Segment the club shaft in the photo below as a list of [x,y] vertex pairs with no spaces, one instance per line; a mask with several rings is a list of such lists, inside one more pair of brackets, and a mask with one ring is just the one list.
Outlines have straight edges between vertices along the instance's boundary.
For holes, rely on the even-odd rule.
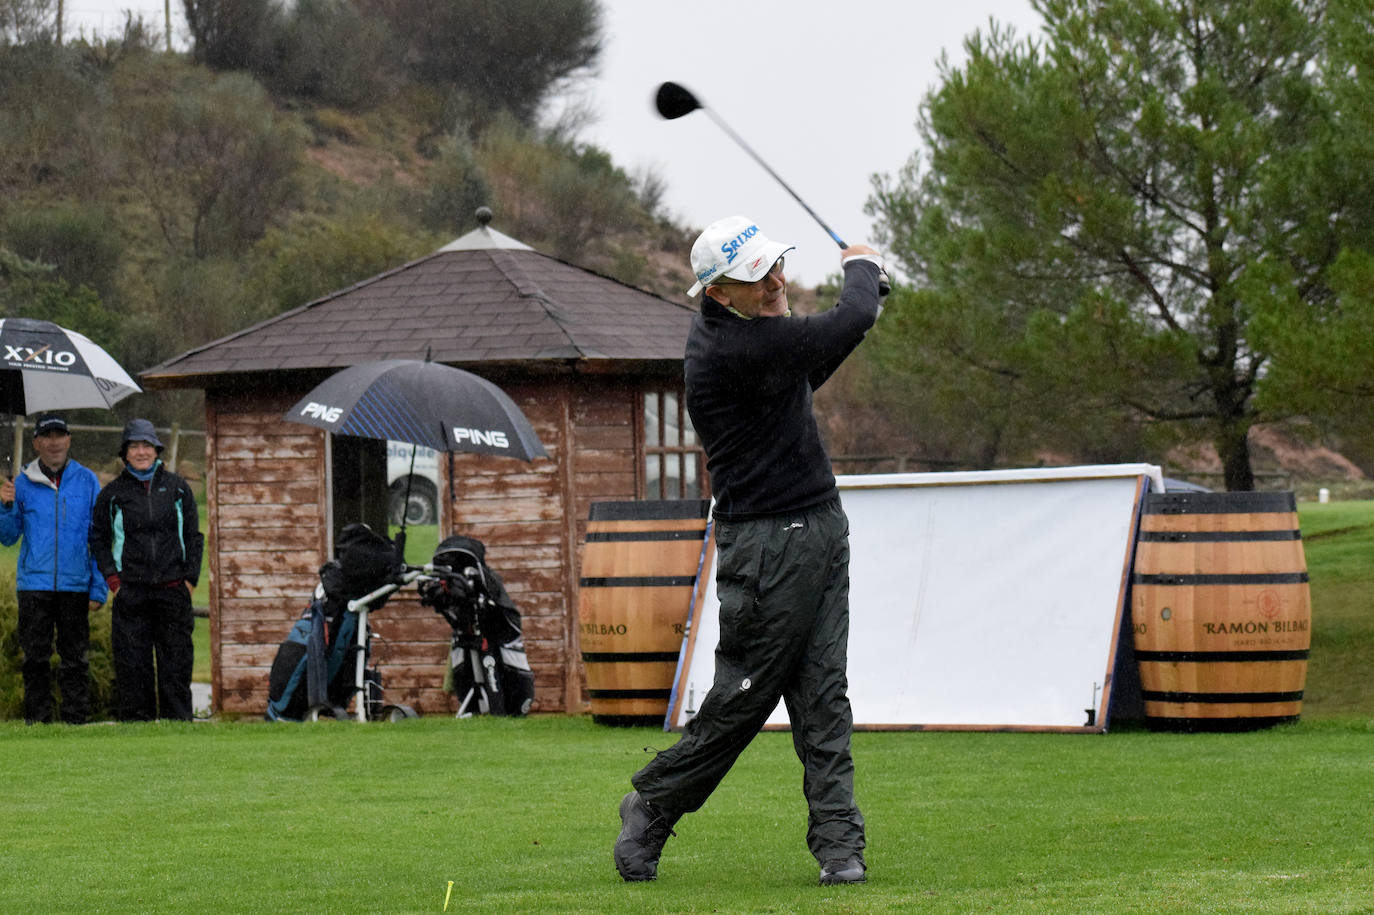
[[834,230],[830,228],[810,206],[718,115],[713,110],[704,107],[700,110],[705,111],[715,122],[723,130],[788,192],[837,244],[842,249],[849,247]]

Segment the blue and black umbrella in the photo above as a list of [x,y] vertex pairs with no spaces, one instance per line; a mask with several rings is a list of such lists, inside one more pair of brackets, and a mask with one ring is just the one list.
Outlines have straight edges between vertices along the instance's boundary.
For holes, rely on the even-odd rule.
[[544,447],[520,408],[496,385],[470,372],[437,363],[415,360],[385,360],[360,364],[341,371],[319,384],[288,411],[285,420],[314,426],[336,434],[404,442],[449,452],[467,452],[510,457],[526,461],[548,457]]
[[[521,409],[497,386],[473,373],[427,360],[387,360],[365,363],[342,370],[315,387],[286,413],[285,420],[313,426],[335,434],[408,443],[451,453],[474,453],[511,457],[526,461],[548,457],[544,447]],[[409,505],[416,448],[412,448],[404,505]],[[403,513],[397,543],[399,552],[404,553],[405,521]]]

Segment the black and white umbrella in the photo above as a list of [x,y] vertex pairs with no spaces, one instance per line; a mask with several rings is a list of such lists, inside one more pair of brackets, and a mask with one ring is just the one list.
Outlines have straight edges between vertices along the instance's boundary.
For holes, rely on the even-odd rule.
[[80,333],[47,321],[24,318],[2,318],[0,322],[0,411],[28,415],[46,411],[88,408],[107,408],[141,389],[121,366],[100,347]]
[[284,419],[320,428],[336,434],[404,442],[449,452],[468,452],[510,457],[528,461],[548,456],[530,423],[518,406],[496,385],[470,372],[437,363],[414,360],[384,360],[356,365],[338,372],[315,387],[289,410]]

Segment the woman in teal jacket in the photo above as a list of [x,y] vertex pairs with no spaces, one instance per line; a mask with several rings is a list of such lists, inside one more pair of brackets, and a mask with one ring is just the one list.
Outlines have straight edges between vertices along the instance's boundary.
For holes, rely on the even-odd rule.
[[191,595],[202,568],[203,537],[199,531],[196,503],[188,482],[164,466],[160,458],[163,447],[151,422],[135,418],[126,424],[119,453],[126,469],[102,489],[95,506],[90,541],[101,574],[115,594],[112,604],[112,642],[118,713],[121,720],[190,719],[194,624]]
[[85,723],[89,713],[88,660],[89,614],[105,602],[108,590],[88,545],[93,507],[101,486],[93,472],[67,456],[71,440],[65,419],[52,413],[39,417],[33,442],[39,457],[23,467],[17,480],[0,482],[0,543],[9,546],[22,539],[16,577],[19,640],[23,655],[24,713],[28,723],[52,722],[54,713],[50,659],[56,639],[62,719],[69,723]]

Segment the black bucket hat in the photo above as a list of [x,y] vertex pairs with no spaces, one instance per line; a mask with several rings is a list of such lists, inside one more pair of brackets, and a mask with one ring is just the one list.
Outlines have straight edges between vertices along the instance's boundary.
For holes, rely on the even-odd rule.
[[160,455],[165,447],[157,436],[154,425],[148,420],[137,418],[129,421],[124,428],[118,455],[121,459],[125,458],[128,446],[131,442],[140,441],[152,444]]

